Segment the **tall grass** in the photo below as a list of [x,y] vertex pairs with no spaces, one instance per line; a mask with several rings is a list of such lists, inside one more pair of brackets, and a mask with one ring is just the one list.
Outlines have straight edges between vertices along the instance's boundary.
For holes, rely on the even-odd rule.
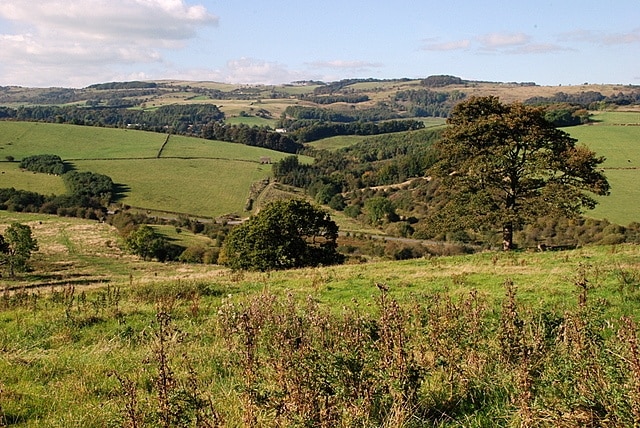
[[136,273],[123,283],[89,287],[66,285],[43,288],[6,288],[0,298],[0,408],[3,422],[14,426],[91,427],[114,426],[345,426],[415,427],[420,426],[632,426],[640,422],[638,311],[640,290],[637,246],[595,248],[563,253],[527,254],[485,254],[402,262],[308,269],[264,274],[221,271],[203,280],[163,280],[161,276],[142,279]]

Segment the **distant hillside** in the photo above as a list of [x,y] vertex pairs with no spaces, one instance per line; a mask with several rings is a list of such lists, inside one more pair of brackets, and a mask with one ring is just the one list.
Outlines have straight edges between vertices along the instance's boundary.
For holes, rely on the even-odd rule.
[[[53,105],[77,105],[89,107],[107,107],[119,106],[149,109],[169,104],[194,104],[209,103],[216,104],[228,118],[241,116],[248,117],[264,117],[278,119],[287,107],[292,105],[319,106],[337,111],[357,111],[383,107],[404,117],[426,100],[406,102],[406,95],[412,91],[428,91],[429,95],[440,94],[430,103],[447,103],[441,98],[495,95],[507,102],[535,99],[552,101],[560,93],[573,97],[586,93],[597,94],[609,106],[622,106],[637,105],[640,97],[640,86],[608,84],[589,84],[570,86],[540,86],[532,82],[484,82],[463,80],[454,76],[430,76],[423,79],[349,79],[336,82],[299,82],[282,85],[237,85],[211,82],[165,80],[149,82],[119,82],[99,83],[83,88],[28,88],[12,86],[0,87],[0,106]],[[397,93],[405,93],[405,98],[398,100]]]

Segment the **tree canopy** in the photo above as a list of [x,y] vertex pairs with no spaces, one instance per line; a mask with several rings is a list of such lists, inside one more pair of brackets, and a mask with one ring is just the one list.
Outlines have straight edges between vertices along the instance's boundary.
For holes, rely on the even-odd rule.
[[220,255],[219,262],[234,269],[262,271],[335,264],[343,261],[342,255],[337,252],[338,227],[328,214],[303,200],[274,201],[241,225],[234,228],[225,241]]
[[166,237],[155,231],[153,227],[145,224],[139,226],[129,233],[125,238],[125,248],[130,252],[141,257],[145,260],[149,260],[156,259],[162,262],[169,260],[175,260],[184,249],[171,243]]
[[431,174],[442,179],[450,195],[448,203],[434,218],[435,223],[479,229],[499,225],[503,231],[503,248],[507,250],[513,248],[513,229],[550,213],[572,217],[597,205],[593,195],[606,195],[609,191],[609,183],[598,167],[604,160],[586,147],[576,145],[577,141],[545,119],[545,109],[520,104],[502,104],[496,96],[473,98],[457,105],[448,120],[449,126],[436,146],[441,159],[429,170]]
[[37,240],[32,237],[32,231],[29,226],[14,222],[7,229],[4,236],[0,235],[0,264],[6,265],[8,271],[10,276],[14,277],[16,271],[24,271],[27,267],[27,263],[31,256],[31,253],[38,250]]

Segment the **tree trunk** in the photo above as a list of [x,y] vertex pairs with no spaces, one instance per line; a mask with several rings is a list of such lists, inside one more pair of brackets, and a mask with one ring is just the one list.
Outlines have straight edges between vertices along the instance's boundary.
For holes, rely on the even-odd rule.
[[513,249],[513,224],[510,222],[503,225],[503,250],[505,251],[509,251]]

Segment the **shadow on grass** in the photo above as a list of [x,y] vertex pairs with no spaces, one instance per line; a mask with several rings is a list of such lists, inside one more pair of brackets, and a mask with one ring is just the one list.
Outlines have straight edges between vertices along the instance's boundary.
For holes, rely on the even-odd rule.
[[67,161],[63,161],[64,167],[64,171],[65,173],[73,171],[77,171],[77,169],[74,163],[72,162]]
[[[84,285],[101,284],[105,285],[112,281],[107,278],[92,278],[82,274],[72,274],[66,275],[54,274],[50,274],[28,275],[18,276],[14,278],[1,278],[8,281],[5,282],[6,290],[35,289],[48,287]],[[14,285],[11,281],[15,281]],[[27,280],[27,284],[23,283]]]
[[118,202],[124,198],[131,190],[131,189],[128,185],[120,183],[114,183],[113,188],[113,193],[112,202]]

